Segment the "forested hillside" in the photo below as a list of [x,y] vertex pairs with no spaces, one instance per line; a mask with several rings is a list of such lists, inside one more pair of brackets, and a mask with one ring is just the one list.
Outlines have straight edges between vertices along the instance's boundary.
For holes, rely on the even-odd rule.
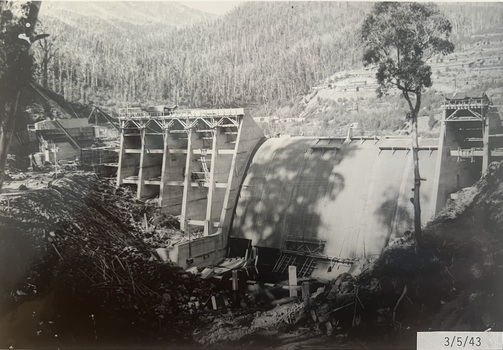
[[[164,29],[172,27],[181,27],[198,23],[205,20],[214,19],[216,15],[196,10],[175,2],[143,1],[94,1],[89,2],[79,1],[73,1],[69,4],[64,2],[51,1],[49,2],[44,2],[41,12],[44,19],[51,18],[56,19],[81,30],[85,29],[91,32],[102,30],[103,33],[114,28],[121,31],[133,30],[138,26],[150,26],[153,30],[161,25]],[[85,24],[100,24],[96,27],[89,27],[85,28]]]
[[287,98],[304,91],[328,74],[355,64],[360,58],[354,30],[370,7],[370,4],[320,2],[308,3],[269,2],[265,3],[246,3],[224,17],[179,29],[158,25],[135,26],[135,33],[126,29],[120,33],[109,27],[113,25],[127,27],[120,22],[101,25],[90,7],[89,16],[81,16],[77,25],[42,12],[42,21],[47,31],[52,34],[53,50],[59,49],[48,64],[48,86],[69,99],[87,103],[110,104],[161,102],[171,102],[194,107],[246,105],[269,102]]
[[[407,102],[401,97],[398,90],[391,90],[389,96],[377,98],[376,90],[378,86],[373,68],[360,66],[353,69],[340,71],[328,76],[307,94],[295,98],[278,108],[271,110],[264,107],[254,114],[264,121],[260,125],[268,135],[285,134],[320,135],[322,136],[346,135],[349,126],[353,126],[353,133],[364,135],[388,135],[396,132],[407,134],[409,126],[404,117],[408,110]],[[503,55],[503,33],[501,25],[502,4],[441,4],[441,8],[449,18],[453,27],[452,40],[455,44],[455,51],[447,56],[436,56],[429,60],[432,71],[433,86],[423,93],[422,107],[419,113],[420,135],[427,137],[438,137],[442,115],[443,94],[459,91],[485,91],[495,105],[501,105],[503,101],[503,65],[501,59]]]
[[[147,3],[143,6],[127,2],[102,6],[71,2],[68,9],[46,9],[40,13],[44,29],[52,36],[36,48],[41,82],[71,101],[96,104],[113,108],[127,104],[174,103],[184,106],[195,107],[266,106],[271,109],[287,103],[294,97],[309,91],[312,86],[339,71],[361,66],[361,54],[357,31],[362,20],[371,8],[371,3],[339,2],[258,2],[244,3],[226,15],[215,19],[201,17],[201,13],[196,13],[197,23],[178,27],[174,26],[177,15],[168,19],[167,14],[175,11],[169,2]],[[453,23],[454,37],[457,42],[473,33],[500,27],[503,10],[501,4],[461,4],[441,5]],[[160,18],[167,18],[164,24]]]

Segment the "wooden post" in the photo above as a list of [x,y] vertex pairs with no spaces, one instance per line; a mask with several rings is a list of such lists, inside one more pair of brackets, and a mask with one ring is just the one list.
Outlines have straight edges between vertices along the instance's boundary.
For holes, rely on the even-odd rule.
[[490,158],[489,139],[489,121],[484,112],[484,107],[482,107],[481,110],[482,115],[483,147],[482,172],[482,176],[484,174],[488,167]]
[[307,304],[308,300],[309,302],[310,292],[310,283],[308,282],[303,282],[302,285],[302,297],[303,301]]
[[54,142],[52,150],[54,155],[54,161],[55,169],[56,179],[58,178],[58,174],[59,166],[57,160],[57,156],[58,148]]
[[233,270],[232,273],[232,290],[233,288],[235,306],[238,307],[240,302],[239,297],[238,291],[239,287],[238,282],[238,272],[237,270]]
[[289,266],[289,281],[290,297],[295,297],[298,295],[297,292],[297,279],[296,266]]
[[233,291],[237,291],[238,289],[238,272],[237,270],[233,270],[232,273],[232,287]]

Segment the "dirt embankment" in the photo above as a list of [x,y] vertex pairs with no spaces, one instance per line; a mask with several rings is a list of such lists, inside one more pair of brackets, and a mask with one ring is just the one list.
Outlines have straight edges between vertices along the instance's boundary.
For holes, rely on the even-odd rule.
[[46,188],[0,197],[0,347],[81,346],[102,346],[108,344],[128,346],[189,341],[187,335],[199,319],[199,310],[190,310],[189,301],[202,303],[208,299],[212,289],[200,280],[177,267],[160,261],[155,254],[155,248],[169,245],[177,240],[183,239],[174,219],[160,213],[158,209],[137,201],[131,193],[91,174],[73,174],[54,181]]

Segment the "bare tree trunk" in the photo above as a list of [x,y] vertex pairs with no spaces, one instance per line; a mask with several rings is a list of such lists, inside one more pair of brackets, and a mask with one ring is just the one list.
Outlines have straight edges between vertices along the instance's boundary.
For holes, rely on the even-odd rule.
[[421,179],[419,169],[419,146],[418,135],[417,114],[412,119],[412,134],[413,152],[414,174],[414,195],[413,199],[414,211],[414,237],[417,245],[418,241],[421,237],[421,214],[420,197],[420,193]]
[[48,88],[48,62],[44,61],[43,63],[42,61],[42,85],[44,88]]
[[[21,68],[14,62],[7,62],[8,66],[0,77],[0,87],[1,85],[0,98],[0,191],[2,187],[5,175],[5,168],[7,161],[9,149],[15,126],[16,118],[16,113],[21,89],[30,82],[28,80],[12,81],[8,77],[16,76],[21,73],[21,69],[30,69],[30,67],[25,67]],[[0,15],[4,11],[11,11],[12,15],[6,18],[13,18],[8,22],[0,22],[0,31],[7,32],[13,30],[19,30],[12,25],[22,23],[28,23],[31,25],[25,27],[25,34],[30,37],[36,24],[41,1],[22,1],[17,2],[0,2]],[[20,53],[30,50],[29,46],[20,39],[16,46]],[[27,5],[29,9],[28,13],[19,9]]]
[[53,53],[51,52],[52,48],[52,44],[50,44],[46,37],[39,42],[40,51],[41,49],[42,53],[41,65],[42,71],[42,85],[44,88],[48,88],[48,71],[49,63],[53,56]]
[[420,193],[421,180],[419,168],[419,151],[418,118],[421,102],[421,95],[420,91],[415,93],[416,97],[415,105],[414,106],[407,91],[403,91],[403,96],[407,101],[410,108],[410,113],[412,128],[411,132],[414,169],[414,195],[412,199],[412,203],[414,208],[414,239],[417,247],[422,235],[421,226],[421,216]]
[[11,95],[5,95],[6,99],[2,98],[2,102],[0,104],[0,118],[2,122],[0,126],[0,189],[2,188],[5,176],[5,169],[7,161],[9,149],[15,125],[15,118],[20,92],[19,90]]

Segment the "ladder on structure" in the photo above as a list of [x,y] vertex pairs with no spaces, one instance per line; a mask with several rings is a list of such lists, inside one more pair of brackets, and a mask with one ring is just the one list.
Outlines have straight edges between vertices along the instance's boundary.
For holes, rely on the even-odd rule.
[[310,276],[316,266],[316,262],[315,258],[309,256],[292,254],[288,253],[282,253],[278,259],[272,271],[274,273],[279,275],[283,275],[288,273],[288,266],[297,266],[297,276],[300,278]]
[[210,180],[210,173],[206,162],[206,158],[204,156],[200,158],[201,162],[202,169],[204,173],[204,178],[206,182],[209,182]]
[[297,258],[297,256],[290,254],[281,254],[274,268],[273,269],[273,273],[275,273],[282,274],[288,271],[288,266],[296,265],[295,264],[295,262]]
[[313,265],[315,262],[314,258],[310,257],[306,257],[306,258],[299,271],[298,272],[298,276],[303,277],[305,277],[311,274],[314,267]]
[[200,159],[202,167],[204,173],[209,173],[208,167],[207,166],[206,159],[205,157],[201,157]]
[[193,172],[194,179],[200,187],[204,187],[205,183],[209,182],[210,180],[210,175],[208,167],[206,162],[206,158],[203,156],[198,159],[201,163],[202,172]]

